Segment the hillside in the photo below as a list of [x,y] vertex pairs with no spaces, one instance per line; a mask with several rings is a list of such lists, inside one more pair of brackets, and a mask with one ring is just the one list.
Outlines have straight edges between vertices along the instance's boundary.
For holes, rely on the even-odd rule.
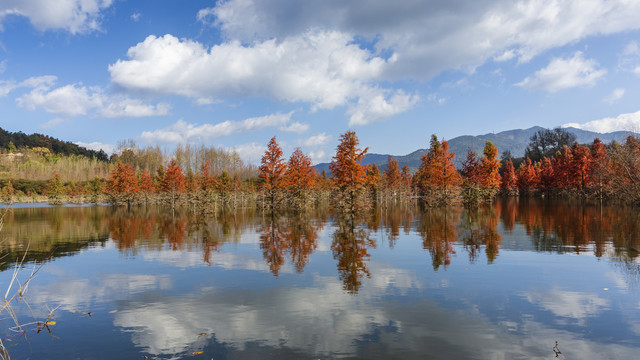
[[18,149],[27,147],[32,148],[39,147],[49,149],[53,154],[68,155],[82,155],[91,158],[95,158],[101,161],[108,161],[109,159],[108,155],[102,150],[98,151],[90,150],[72,143],[59,140],[52,137],[36,133],[29,135],[27,135],[21,132],[10,132],[0,128],[0,149],[8,149],[11,143]]
[[[492,142],[497,146],[500,155],[505,151],[510,151],[513,157],[520,157],[524,156],[525,149],[529,143],[530,137],[540,130],[545,130],[542,127],[537,126],[527,129],[518,129],[475,136],[467,135],[460,136],[449,140],[450,150],[456,154],[455,162],[459,167],[465,156],[468,149],[481,153],[487,140]],[[603,142],[608,143],[614,140],[620,142],[633,133],[625,131],[620,131],[608,133],[599,133],[573,128],[566,128],[566,130],[575,135],[579,143],[591,143],[596,137],[600,138]],[[401,168],[407,164],[412,170],[420,167],[421,157],[426,151],[426,149],[419,149],[411,153],[399,156],[392,155]],[[372,153],[366,155],[362,163],[365,165],[376,163],[382,172],[386,167],[388,154],[378,154]],[[314,166],[319,173],[323,170],[329,172],[329,163],[321,163]],[[425,139],[429,138],[425,135]]]

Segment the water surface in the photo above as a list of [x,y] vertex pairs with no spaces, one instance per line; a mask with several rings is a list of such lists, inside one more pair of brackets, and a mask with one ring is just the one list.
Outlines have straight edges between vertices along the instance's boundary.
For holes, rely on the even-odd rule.
[[274,216],[251,210],[205,217],[187,211],[174,213],[164,208],[59,207],[17,208],[6,214],[1,239],[0,285],[6,290],[16,263],[27,252],[19,278],[24,280],[34,267],[40,267],[23,300],[13,301],[12,310],[22,324],[45,319],[53,308],[55,324],[37,331],[37,324],[25,325],[22,336],[5,310],[0,317],[0,335],[14,358],[51,359],[175,358],[212,359],[432,358],[437,359],[554,359],[554,345],[569,359],[602,359],[635,358],[640,351],[640,260],[640,216],[637,209],[598,205],[507,201],[470,211],[460,208],[436,209],[376,209],[353,221],[321,209],[308,216]]

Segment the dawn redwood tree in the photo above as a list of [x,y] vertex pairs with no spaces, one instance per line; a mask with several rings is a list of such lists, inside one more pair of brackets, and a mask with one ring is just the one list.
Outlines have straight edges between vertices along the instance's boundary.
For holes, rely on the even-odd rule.
[[284,182],[287,189],[291,192],[295,207],[305,206],[309,197],[310,190],[316,186],[316,172],[311,166],[311,159],[303,153],[300,148],[296,148],[289,159],[284,177]]
[[533,165],[530,158],[526,158],[525,162],[522,162],[516,173],[517,179],[517,184],[521,194],[524,194],[534,190],[538,186],[538,181],[537,174]]
[[462,176],[466,182],[475,184],[479,183],[480,173],[480,168],[479,170],[480,163],[477,157],[476,152],[469,148],[465,159],[462,163],[462,168],[460,172]]
[[483,151],[483,157],[480,161],[480,186],[490,189],[495,193],[499,187],[501,180],[499,172],[500,166],[500,162],[497,157],[498,151],[497,147],[490,141],[486,141],[485,147]]
[[401,177],[402,183],[402,189],[405,193],[405,195],[411,195],[412,193],[413,177],[411,173],[411,171],[408,165],[404,165],[402,169]]
[[333,177],[333,181],[338,188],[349,209],[353,212],[356,207],[356,201],[362,192],[365,181],[365,170],[361,162],[369,148],[362,149],[358,148],[359,141],[354,131],[349,131],[341,135],[340,139],[340,143],[337,148],[336,153],[331,162],[330,167]]
[[504,194],[510,194],[514,193],[517,189],[516,177],[514,168],[512,160],[510,158],[505,161],[503,174],[500,187]]
[[608,154],[605,146],[599,138],[595,138],[591,146],[591,158],[590,171],[594,187],[601,197],[603,196],[603,190],[609,181],[609,175],[612,171],[611,160]]
[[126,203],[128,207],[135,199],[136,194],[140,191],[138,182],[138,178],[135,171],[131,165],[118,162],[112,171],[109,179],[106,184],[106,191],[110,196],[112,203],[117,204]]
[[387,165],[387,169],[383,173],[383,181],[384,187],[390,194],[393,199],[395,199],[398,191],[402,188],[402,175],[399,169],[398,162],[390,156],[388,156]]
[[285,160],[283,158],[283,153],[274,136],[270,141],[264,154],[261,160],[261,165],[259,168],[259,177],[262,181],[261,186],[265,192],[270,208],[274,209],[277,204],[280,193],[284,186],[284,177],[286,170]]
[[420,194],[427,203],[432,205],[445,204],[451,201],[451,196],[458,192],[461,179],[458,173],[454,161],[455,153],[450,153],[448,142],[443,139],[442,142],[438,141],[436,135],[432,135],[429,151],[423,155],[421,165],[416,174],[416,179]]
[[382,179],[379,169],[376,164],[370,164],[365,167],[365,183],[371,194],[372,199],[377,199],[378,191],[381,185]]
[[138,178],[139,182],[138,183],[140,192],[142,193],[145,199],[145,203],[148,203],[150,195],[155,192],[155,188],[153,180],[148,170],[144,170],[138,174]]
[[554,169],[552,161],[549,158],[545,157],[540,161],[539,182],[539,188],[547,193],[549,193],[556,188],[556,178]]
[[165,170],[161,185],[162,191],[169,195],[172,208],[175,208],[176,201],[178,200],[181,194],[185,189],[185,176],[182,169],[178,165],[175,159],[173,159]]
[[581,145],[576,140],[571,148],[573,157],[571,159],[569,175],[571,181],[571,185],[577,190],[584,191],[590,182],[591,180],[590,172],[591,164],[591,151],[587,146]]

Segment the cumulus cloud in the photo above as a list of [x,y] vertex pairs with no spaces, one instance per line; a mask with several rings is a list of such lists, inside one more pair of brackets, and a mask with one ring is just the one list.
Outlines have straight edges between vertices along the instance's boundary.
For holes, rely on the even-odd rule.
[[351,106],[347,113],[350,115],[349,125],[364,125],[372,122],[376,122],[406,111],[412,109],[419,100],[419,96],[407,94],[400,90],[396,91],[390,96],[385,96],[384,92],[377,89],[373,89],[359,98],[357,104]]
[[250,97],[266,97],[280,101],[313,103],[314,109],[330,109],[344,104],[350,99],[358,96],[367,83],[378,76],[386,62],[382,58],[373,56],[367,51],[354,44],[351,36],[337,32],[309,32],[279,41],[272,39],[246,46],[236,41],[228,42],[208,48],[195,41],[179,39],[171,35],[160,37],[151,36],[128,50],[128,60],[120,60],[109,66],[112,81],[125,88],[156,93],[167,93],[199,98],[214,98],[231,96]]
[[215,17],[215,23],[228,38],[248,42],[274,38],[282,38],[303,32],[310,28],[333,29],[375,40],[376,50],[391,50],[396,60],[385,71],[388,77],[431,77],[446,69],[458,69],[470,71],[490,58],[500,61],[516,58],[522,63],[547,50],[569,44],[593,35],[610,34],[622,31],[640,28],[637,16],[640,11],[640,3],[634,1],[580,0],[553,0],[549,1],[529,0],[515,2],[505,0],[469,1],[412,1],[359,0],[351,1],[329,0],[230,0],[218,2],[214,8],[207,9],[207,15]]
[[[16,101],[19,106],[31,111],[41,108],[48,113],[56,115],[60,118],[68,118],[93,113],[96,117],[105,118],[136,117],[158,116],[169,114],[170,105],[162,103],[154,105],[144,103],[140,100],[121,96],[107,95],[100,87],[86,87],[79,84],[72,84],[54,88],[53,87],[57,77],[51,76],[29,78],[11,88],[24,87],[32,87],[31,91],[17,98]],[[0,84],[0,94],[3,88]]]
[[311,147],[323,145],[327,144],[331,137],[325,133],[324,132],[312,136],[307,139],[303,141],[303,145],[309,147]]
[[532,90],[543,90],[551,93],[574,87],[585,86],[593,86],[597,80],[603,77],[606,73],[606,69],[599,69],[595,60],[591,59],[584,59],[582,52],[577,51],[571,58],[556,58],[551,61],[547,67],[539,70],[532,76],[525,78],[521,83],[515,84]]
[[78,141],[80,142],[75,142],[75,144],[84,148],[97,151],[102,150],[106,153],[108,154],[112,154],[116,151],[116,146],[112,144],[106,144],[98,142],[92,142],[88,143],[86,142],[82,142]]
[[614,118],[604,118],[580,124],[581,123],[568,123],[563,125],[562,128],[570,127],[602,133],[617,131],[629,131],[640,132],[640,111],[639,112],[621,114]]
[[608,104],[610,105],[619,100],[623,97],[626,91],[624,88],[616,88],[610,95],[606,96],[603,100],[603,102]]
[[169,127],[153,131],[146,131],[142,133],[140,137],[144,142],[151,143],[171,143],[175,144],[206,141],[240,132],[257,130],[268,127],[286,126],[289,122],[293,113],[292,112],[285,114],[273,114],[260,117],[247,118],[241,121],[226,121],[215,124],[204,124],[200,125],[188,123],[181,119]]
[[72,34],[85,33],[100,29],[101,12],[112,5],[112,0],[58,0],[54,1],[46,0],[9,0],[0,2],[0,28],[2,23],[8,16],[20,16],[28,18],[31,24],[37,29],[42,31],[49,30],[65,30]]

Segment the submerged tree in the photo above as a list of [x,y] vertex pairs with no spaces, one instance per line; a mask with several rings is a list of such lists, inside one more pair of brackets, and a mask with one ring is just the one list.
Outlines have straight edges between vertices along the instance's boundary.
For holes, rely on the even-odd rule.
[[442,205],[452,202],[459,191],[459,186],[461,179],[458,173],[454,161],[455,153],[450,153],[448,142],[444,140],[438,141],[436,135],[432,135],[429,151],[423,155],[421,165],[415,176],[415,180],[419,189],[422,198],[428,205]]
[[339,202],[341,207],[351,212],[355,211],[357,207],[357,203],[362,195],[365,179],[365,169],[361,163],[369,148],[362,149],[358,148],[359,141],[354,131],[349,131],[340,136],[340,142],[330,165],[334,183],[338,188],[340,196]]
[[161,184],[162,191],[168,195],[172,208],[175,208],[176,203],[185,189],[185,176],[182,169],[177,164],[176,160],[172,160],[164,173]]
[[259,177],[262,181],[261,186],[264,192],[269,208],[274,209],[280,201],[282,196],[281,192],[284,187],[284,177],[286,169],[286,166],[282,151],[280,147],[277,143],[274,136],[270,141],[266,150],[261,160],[261,165],[259,168]]
[[309,203],[310,195],[310,191],[316,184],[316,180],[317,176],[315,171],[311,166],[311,159],[303,153],[300,148],[296,148],[289,159],[284,177],[285,178],[284,182],[286,187],[291,195],[291,203],[293,207],[299,209],[305,207]]
[[138,182],[138,178],[135,171],[131,165],[120,162],[118,162],[112,171],[109,179],[106,184],[106,190],[109,195],[111,204],[125,204],[129,207],[135,200],[135,198],[140,189]]

